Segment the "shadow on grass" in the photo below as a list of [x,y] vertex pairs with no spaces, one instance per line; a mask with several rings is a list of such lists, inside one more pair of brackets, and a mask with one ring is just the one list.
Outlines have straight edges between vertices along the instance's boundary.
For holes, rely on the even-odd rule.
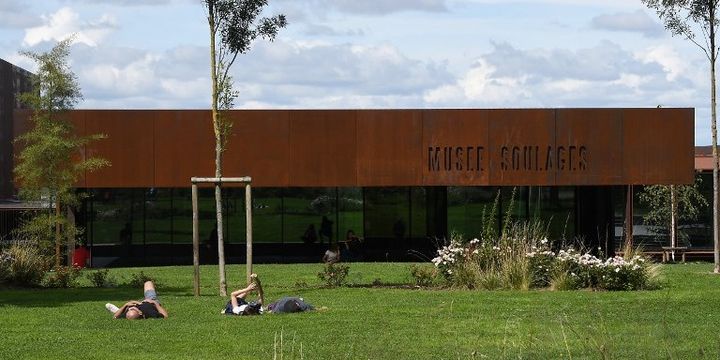
[[[142,289],[137,289],[128,287],[100,288],[83,287],[79,288],[69,288],[65,289],[53,288],[0,288],[2,295],[0,298],[0,309],[7,306],[28,307],[50,307],[63,306],[71,303],[86,302],[117,302],[122,301],[137,300],[143,297]],[[164,296],[192,296],[188,289],[183,287],[158,287],[158,294],[161,302]]]

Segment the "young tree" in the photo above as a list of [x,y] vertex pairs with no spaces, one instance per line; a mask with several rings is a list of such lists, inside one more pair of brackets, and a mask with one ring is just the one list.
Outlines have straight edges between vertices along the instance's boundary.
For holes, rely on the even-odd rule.
[[[287,23],[284,15],[279,15],[272,17],[260,17],[262,11],[268,4],[268,0],[202,0],[205,6],[210,32],[210,46],[211,92],[212,121],[215,140],[215,178],[222,178],[222,165],[223,153],[227,148],[228,138],[231,128],[231,122],[226,118],[225,111],[232,108],[234,100],[239,94],[233,90],[233,80],[229,72],[238,55],[247,53],[250,49],[253,42],[260,37],[273,42],[280,28],[285,27]],[[222,203],[220,184],[216,184],[215,191],[219,271],[220,279],[220,296],[226,296],[227,288],[225,277],[225,266],[223,224]]]
[[[677,225],[680,221],[695,220],[699,214],[700,210],[708,205],[707,201],[702,195],[699,190],[700,181],[699,177],[693,185],[655,185],[645,187],[639,195],[640,201],[647,205],[650,210],[642,217],[647,225],[653,226],[658,230],[654,230],[657,235],[665,236],[669,235],[671,244],[673,247],[677,246]],[[686,237],[682,233],[681,237]]]
[[716,44],[716,36],[718,28],[717,12],[719,0],[640,0],[648,7],[655,10],[673,36],[682,36],[697,46],[703,51],[710,63],[711,97],[711,122],[713,165],[713,230],[714,252],[714,273],[720,274],[720,234],[719,230],[720,202],[719,166],[717,144],[716,105],[716,75],[715,71],[718,52],[718,48]]
[[80,231],[72,221],[68,221],[66,208],[77,204],[79,199],[72,188],[80,176],[86,171],[92,171],[108,164],[106,160],[98,158],[81,159],[81,149],[90,141],[104,137],[100,134],[81,138],[75,134],[72,124],[66,115],[82,98],[75,74],[71,71],[67,61],[72,40],[72,38],[61,41],[47,53],[23,52],[21,54],[35,61],[38,67],[32,79],[33,92],[21,94],[20,100],[33,111],[30,120],[33,126],[28,132],[17,138],[22,147],[14,171],[16,177],[19,181],[21,197],[31,201],[54,204],[54,210],[37,214],[22,224],[19,230],[20,235],[37,242],[45,249],[50,248],[54,238],[55,248],[55,265],[59,267],[61,256],[61,242],[63,238],[73,239]]

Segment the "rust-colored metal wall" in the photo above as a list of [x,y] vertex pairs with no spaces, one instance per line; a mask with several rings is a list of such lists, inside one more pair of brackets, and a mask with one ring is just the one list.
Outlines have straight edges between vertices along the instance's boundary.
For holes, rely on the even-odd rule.
[[[469,185],[602,185],[691,183],[693,179],[694,109],[531,109],[469,110],[270,110],[232,111],[233,132],[224,162],[224,176],[253,176],[254,186],[273,187],[298,186],[396,186]],[[88,145],[85,153],[106,157],[113,166],[88,175],[77,186],[98,187],[187,187],[191,176],[214,176],[214,148],[210,112],[205,110],[76,110],[70,114],[83,134],[104,133],[108,138]],[[24,117],[16,117],[16,122],[24,122]],[[16,129],[25,129],[24,124],[17,124]]]

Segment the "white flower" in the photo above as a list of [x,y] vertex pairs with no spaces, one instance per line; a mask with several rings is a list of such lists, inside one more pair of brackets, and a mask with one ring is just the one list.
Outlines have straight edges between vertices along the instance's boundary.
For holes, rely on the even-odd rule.
[[617,274],[620,270],[620,268],[618,267],[617,268],[616,266],[615,271]]

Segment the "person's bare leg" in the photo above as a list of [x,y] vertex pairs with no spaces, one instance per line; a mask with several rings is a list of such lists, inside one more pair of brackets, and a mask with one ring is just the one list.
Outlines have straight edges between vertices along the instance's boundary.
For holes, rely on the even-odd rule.
[[143,293],[144,293],[149,290],[155,290],[155,287],[153,282],[151,281],[146,281],[144,284],[144,288]]

